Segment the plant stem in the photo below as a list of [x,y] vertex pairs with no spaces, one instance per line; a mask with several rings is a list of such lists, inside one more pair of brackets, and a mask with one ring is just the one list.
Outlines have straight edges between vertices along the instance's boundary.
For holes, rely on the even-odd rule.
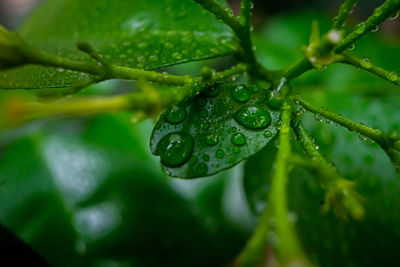
[[[253,235],[240,255],[238,259],[239,266],[261,266],[266,260],[266,255],[268,243],[268,233],[276,233],[279,240],[276,244],[269,244],[275,247],[279,262],[284,265],[296,262],[301,262],[305,265],[310,265],[305,258],[296,236],[293,226],[288,219],[288,213],[286,187],[288,178],[289,166],[288,160],[291,152],[290,135],[290,126],[291,122],[292,108],[288,101],[285,101],[282,110],[282,121],[279,138],[280,143],[273,177],[271,191],[267,202],[268,204],[263,213],[259,223]],[[270,225],[272,220],[274,221],[273,226]]]
[[341,58],[343,59],[337,62],[339,62],[351,65],[356,67],[367,71],[394,84],[398,86],[400,86],[400,79],[396,73],[392,71],[388,71],[382,68],[378,67],[374,65],[366,59],[362,59],[352,56],[345,54],[343,54]]
[[326,110],[322,108],[315,107],[315,106],[305,101],[298,96],[294,96],[293,98],[295,101],[306,109],[316,114],[318,114],[324,117],[345,127],[351,131],[354,131],[359,133],[366,137],[367,137],[376,142],[379,143],[383,142],[384,138],[384,133],[379,130],[371,128],[360,123],[355,122],[340,115]]
[[338,45],[335,49],[334,52],[338,54],[343,52],[357,41],[368,33],[376,27],[387,18],[400,9],[400,0],[386,0],[381,6],[375,9],[373,15],[368,18],[365,22],[361,23],[355,28],[353,32],[346,36]]
[[372,140],[378,144],[384,150],[391,160],[397,171],[400,175],[400,139],[397,135],[393,134],[387,134],[382,131],[366,126],[363,124],[355,122],[338,114],[330,112],[322,108],[318,108],[300,98],[299,96],[294,96],[294,100],[301,105],[306,109],[316,114],[318,114],[338,124],[343,126],[349,130],[357,132],[362,135]]
[[312,65],[307,58],[303,58],[301,61],[285,70],[283,76],[288,80],[292,80],[309,71],[313,69],[313,67]]
[[[253,46],[250,33],[250,23],[241,24],[239,20],[234,16],[233,12],[229,12],[214,0],[193,0],[202,6],[205,9],[214,14],[216,18],[221,20],[232,29],[238,39],[239,42],[242,49],[241,53],[241,57],[244,62],[248,64],[249,68],[248,71],[253,75],[257,77],[262,77],[271,83],[272,80],[273,72],[268,70],[263,67],[258,63],[254,53]],[[250,14],[251,0],[244,0],[242,11],[248,12],[247,16],[248,16],[247,20],[250,21]]]
[[333,29],[337,29],[338,30],[344,27],[344,22],[353,9],[356,4],[357,4],[359,0],[345,0],[345,1],[341,6],[339,10],[339,14],[338,15],[335,19],[336,19],[333,26]]
[[340,177],[327,161],[321,154],[319,151],[319,147],[315,145],[313,138],[309,135],[299,120],[297,118],[292,125],[292,127],[296,135],[297,139],[307,156],[314,160],[309,164],[301,164],[316,173],[322,188],[326,191],[325,206],[325,211],[329,210],[330,206],[332,205],[339,216],[343,218],[347,218],[347,213],[356,219],[361,219],[364,215],[364,210],[361,204],[361,198],[353,189],[354,185],[352,182]]
[[252,0],[242,0],[241,3],[241,17],[245,18],[244,19],[244,23],[243,23],[246,28],[250,29],[251,25],[251,9],[253,8],[253,4]]

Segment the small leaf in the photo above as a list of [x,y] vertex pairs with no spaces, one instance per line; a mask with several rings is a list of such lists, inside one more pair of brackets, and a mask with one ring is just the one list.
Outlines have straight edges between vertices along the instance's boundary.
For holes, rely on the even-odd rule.
[[[26,40],[46,52],[81,61],[91,62],[90,58],[78,50],[75,46],[78,41],[87,41],[104,56],[105,60],[113,64],[144,69],[155,69],[185,62],[232,54],[234,48],[232,31],[224,24],[217,21],[212,14],[204,10],[191,0],[167,0],[163,1],[143,0],[134,0],[130,1],[118,0],[109,1],[105,0],[94,1],[90,0],[54,0],[47,1],[41,6],[25,21],[19,32]],[[46,68],[38,66],[26,66],[21,68],[0,72],[0,88],[27,88],[62,87],[70,85],[75,81],[88,79],[88,75],[77,72],[53,68]]]
[[262,149],[278,132],[277,128],[280,118],[280,111],[269,109],[266,104],[267,100],[267,94],[265,90],[260,90],[256,85],[252,86],[232,84],[228,85],[218,84],[207,89],[193,99],[173,107],[162,114],[153,131],[150,143],[152,153],[160,156],[162,167],[167,174],[174,177],[191,178],[206,176],[214,174],[220,171],[231,167]]

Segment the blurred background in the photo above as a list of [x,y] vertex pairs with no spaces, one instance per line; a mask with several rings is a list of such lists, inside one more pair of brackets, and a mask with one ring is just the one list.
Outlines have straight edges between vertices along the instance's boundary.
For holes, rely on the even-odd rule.
[[[256,224],[257,217],[265,205],[264,199],[269,189],[269,176],[274,160],[275,146],[271,144],[247,162],[213,177],[189,181],[169,178],[162,173],[157,158],[150,154],[148,142],[154,122],[149,120],[136,124],[132,123],[132,114],[120,113],[73,119],[40,121],[18,129],[0,134],[0,220],[9,233],[24,241],[47,262],[56,266],[228,266],[244,245]],[[333,213],[321,214],[321,203],[324,197],[313,175],[302,170],[293,170],[289,187],[290,217],[310,258],[322,266],[400,266],[398,251],[400,244],[400,188],[399,180],[386,156],[376,145],[338,127],[316,121],[312,115],[306,114],[304,123],[320,145],[324,154],[335,163],[339,172],[348,178],[357,181],[357,188],[364,197],[368,216],[361,222],[339,220]],[[324,72],[311,72],[292,84],[297,91],[315,103],[364,123],[389,131],[400,131],[400,91],[390,84],[348,66],[333,66]],[[293,63],[302,57],[299,48],[307,43],[312,19],[319,20],[322,29],[328,29],[342,1],[316,0],[312,1],[290,0],[270,1],[256,0],[254,12],[254,40],[261,63],[272,68],[279,68]],[[358,43],[353,53],[361,57],[368,56],[377,64],[386,68],[400,71],[400,24],[398,19],[386,21],[377,33],[369,35]],[[0,0],[0,24],[15,30],[23,17],[40,1],[28,0]],[[366,18],[381,1],[363,0],[349,19],[350,26]],[[179,74],[190,72],[198,73],[203,63],[192,63],[181,67],[174,67],[167,70]],[[88,93],[121,90],[121,83],[109,83],[93,87]],[[16,254],[33,255],[31,251],[19,243]],[[5,251],[11,241],[1,234]],[[229,1],[236,12],[241,1]],[[205,63],[214,66],[225,62],[209,61]]]

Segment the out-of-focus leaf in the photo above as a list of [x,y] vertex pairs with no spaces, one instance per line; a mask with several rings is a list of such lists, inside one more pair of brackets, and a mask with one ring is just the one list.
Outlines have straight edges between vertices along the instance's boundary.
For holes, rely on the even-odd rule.
[[264,146],[276,135],[278,122],[280,118],[280,112],[267,107],[267,95],[266,90],[261,90],[257,85],[251,86],[233,84],[235,85],[217,85],[208,89],[203,93],[192,100],[178,105],[166,111],[161,117],[154,128],[150,144],[153,154],[160,155],[162,167],[167,174],[175,177],[192,178],[211,175],[217,172],[233,166],[260,150]]
[[[154,69],[184,62],[231,54],[234,48],[232,41],[233,35],[230,29],[225,25],[217,21],[213,15],[203,9],[192,0],[143,0],[129,1],[117,0],[113,1],[103,0],[98,1],[84,0],[48,0],[34,12],[21,27],[20,32],[29,42],[47,52],[60,55],[68,58],[91,62],[88,56],[78,51],[74,45],[79,41],[88,41],[92,46],[103,54],[106,61],[119,65],[147,69]],[[31,66],[27,66],[18,69],[0,72],[0,88],[27,88],[60,87],[66,86],[78,80],[87,79],[87,75],[60,69]]]
[[[187,199],[171,184],[171,178],[165,176],[151,154],[146,143],[151,129],[148,122],[135,127],[130,124],[129,117],[104,115],[90,120],[53,123],[31,136],[18,140],[3,148],[0,163],[1,184],[0,189],[1,222],[31,246],[51,264],[57,266],[101,266],[105,264],[127,264],[131,266],[220,266],[228,263],[238,251],[243,244],[245,236],[240,228],[234,227],[223,215],[222,201],[226,178],[230,177],[230,172],[212,178],[215,183],[210,184],[210,189],[214,193],[209,195],[216,211],[210,212],[203,202],[204,197],[195,195],[196,201]],[[207,192],[208,184],[198,193]],[[225,230],[216,232],[216,228]],[[211,188],[219,188],[215,192]]]

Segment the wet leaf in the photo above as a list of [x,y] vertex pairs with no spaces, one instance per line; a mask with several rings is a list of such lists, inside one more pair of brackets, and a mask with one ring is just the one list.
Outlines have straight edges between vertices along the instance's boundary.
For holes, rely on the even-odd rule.
[[276,134],[281,112],[269,108],[266,104],[267,92],[255,85],[253,86],[232,84],[228,85],[217,84],[191,100],[171,108],[162,114],[153,131],[150,144],[152,153],[160,156],[162,167],[167,174],[175,177],[192,178],[210,175],[231,167],[262,149]]
[[[148,69],[154,69],[179,63],[225,55],[232,53],[232,32],[227,26],[218,21],[210,14],[193,1],[189,0],[142,0],[128,1],[118,0],[114,1],[102,0],[98,1],[84,0],[54,0],[47,1],[32,14],[21,27],[20,32],[28,41],[47,52],[82,61],[92,61],[86,55],[78,51],[75,46],[78,41],[88,41],[92,46],[103,54],[105,60],[118,65]],[[0,73],[0,88],[26,88],[59,87],[67,86],[77,80],[87,79],[88,75],[61,69],[49,68],[37,66],[28,66]]]

